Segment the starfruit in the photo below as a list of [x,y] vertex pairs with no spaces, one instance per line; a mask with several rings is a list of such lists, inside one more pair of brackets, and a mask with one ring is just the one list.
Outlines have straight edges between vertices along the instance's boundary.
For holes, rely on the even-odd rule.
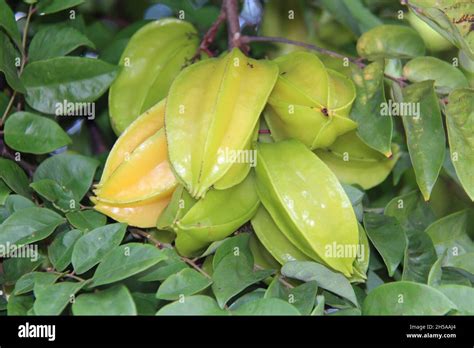
[[280,57],[275,60],[280,69],[280,75],[273,91],[269,98],[268,105],[264,113],[265,119],[271,131],[272,137],[277,141],[290,138],[298,139],[311,149],[323,148],[331,145],[339,135],[349,132],[357,127],[357,123],[349,118],[351,107],[355,99],[355,88],[352,80],[333,70],[327,69],[317,56],[308,52],[294,52],[285,56]]
[[333,145],[326,149],[317,149],[315,152],[318,156],[334,173],[342,183],[351,185],[355,184],[360,186],[364,189],[369,189],[376,186],[385,180],[392,170],[400,156],[399,148],[397,144],[392,144],[392,156],[388,158],[366,145],[358,136],[354,130],[338,138]]
[[120,134],[141,114],[159,101],[166,97],[171,83],[181,70],[192,58],[196,53],[199,43],[199,37],[196,30],[189,22],[169,18],[154,21],[144,26],[134,34],[128,43],[120,59],[121,71],[111,87],[109,94],[109,109],[111,124],[116,134]]
[[309,260],[311,259],[307,256],[296,247],[290,241],[281,231],[275,223],[272,218],[264,207],[261,206],[251,221],[252,226],[260,242],[273,257],[282,265],[291,261],[302,261]]
[[271,61],[251,59],[242,54],[237,48],[218,58],[211,58],[189,66],[180,73],[171,86],[167,101],[165,116],[165,124],[170,160],[176,175],[193,197],[202,198],[208,189],[225,176],[234,163],[226,158],[228,153],[241,151],[248,145],[261,113],[278,76],[278,66]]
[[177,185],[177,181],[170,167],[167,155],[167,145],[163,127],[165,102],[161,101],[134,121],[119,138],[109,154],[101,179],[94,192],[96,196],[90,199],[95,203],[95,209],[120,222],[139,227],[154,227],[157,220],[170,201],[173,192]]
[[225,190],[219,190],[211,189],[205,197],[198,200],[192,198],[182,185],[176,190],[169,205],[158,220],[157,225],[158,229],[167,229],[176,233],[175,247],[182,256],[195,256],[203,249],[214,241],[222,240],[231,234],[238,228],[252,218],[259,206],[260,202],[255,189],[255,178],[251,172],[243,182]]
[[356,255],[346,251],[341,255],[332,252],[335,248],[351,251],[357,248],[359,240],[357,220],[349,199],[336,177],[326,165],[300,141],[292,139],[270,144],[257,144],[257,191],[262,203],[278,228],[290,242],[309,258],[323,263],[349,277],[353,272],[353,262]]

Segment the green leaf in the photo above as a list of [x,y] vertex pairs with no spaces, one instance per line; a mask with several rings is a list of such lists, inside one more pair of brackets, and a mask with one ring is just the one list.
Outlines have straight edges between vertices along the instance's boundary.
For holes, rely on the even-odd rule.
[[229,255],[239,254],[242,253],[247,259],[249,263],[253,264],[253,258],[251,253],[249,249],[249,242],[250,234],[240,234],[234,237],[228,238],[217,248],[213,260],[213,268],[216,269],[221,260],[225,257]]
[[159,307],[161,300],[156,299],[155,293],[150,293],[132,292],[132,296],[135,303],[138,315],[146,315],[148,316],[155,315]]
[[64,212],[77,209],[79,208],[79,205],[77,204],[72,192],[67,188],[60,186],[56,181],[49,179],[43,179],[34,182],[30,185],[36,192],[48,201],[52,203],[54,207]]
[[85,2],[83,1],[85,0],[41,0],[37,8],[39,14],[41,15],[45,15],[54,13],[62,11],[69,8],[77,6]]
[[412,82],[420,82],[428,80],[434,80],[434,85],[435,89],[438,93],[447,94],[456,89],[469,87],[469,83],[461,70],[455,67],[451,64],[434,57],[418,57],[409,61],[403,68],[403,76]]
[[434,91],[433,85],[433,81],[425,81],[410,85],[403,90],[403,101],[398,101],[412,106],[411,110],[416,110],[419,112],[409,114],[402,117],[404,127],[406,132],[408,148],[415,172],[418,185],[425,199],[428,200],[443,164],[445,153],[445,136],[438,99]]
[[194,295],[196,296],[185,297],[183,301],[176,301],[161,308],[156,314],[157,315],[173,316],[176,315],[227,315],[228,313],[220,308],[214,299],[210,297],[201,295]]
[[182,261],[180,257],[173,248],[167,248],[162,250],[163,254],[167,255],[167,259],[152,267],[145,271],[141,277],[137,280],[145,282],[162,281],[174,274],[188,267],[184,261]]
[[28,52],[29,56],[28,57],[30,62],[66,55],[79,47],[84,46],[95,48],[95,45],[83,34],[78,30],[70,26],[58,25],[52,25],[40,30],[33,38],[30,44]]
[[49,114],[61,115],[65,114],[63,108],[64,102],[71,103],[77,103],[92,102],[99,98],[104,93],[115,78],[118,72],[118,68],[105,62],[96,59],[75,57],[59,57],[46,60],[33,62],[27,65],[21,77],[26,89],[26,100],[29,105],[38,111]]
[[472,174],[472,163],[474,163],[474,93],[473,89],[460,89],[452,92],[448,98],[448,104],[446,108],[446,120],[451,157],[452,162],[461,183],[464,189],[472,201],[474,201],[474,177]]
[[389,275],[391,278],[403,258],[407,243],[405,234],[398,221],[393,217],[372,213],[366,213],[364,216],[364,227],[369,238],[379,253],[382,257],[387,269]]
[[466,286],[458,285],[443,285],[437,288],[452,301],[456,305],[458,313],[464,315],[474,315],[474,288]]
[[34,302],[34,298],[31,296],[26,296],[10,295],[8,299],[7,310],[7,314],[10,316],[26,316],[28,311],[33,307]]
[[76,205],[77,207],[91,186],[94,175],[99,163],[98,161],[92,158],[74,154],[65,153],[53,156],[43,161],[37,169],[34,175],[34,182],[44,179],[50,179],[55,181],[60,185],[69,190],[72,191],[73,195],[76,200]]
[[27,208],[31,207],[35,207],[35,203],[34,203],[30,200],[20,195],[12,194],[13,195],[9,195],[5,202],[5,206],[6,208],[9,212],[11,214],[17,211]]
[[462,274],[464,274],[472,280],[473,282],[474,278],[474,252],[470,252],[472,253],[467,253],[459,255],[454,255],[448,258],[442,267],[447,267],[452,268],[458,271]]
[[156,294],[157,299],[170,300],[176,300],[185,296],[190,296],[200,292],[208,287],[212,284],[211,280],[195,270],[188,268],[186,268],[177,273],[170,276],[161,284]]
[[222,258],[215,268],[212,278],[214,282],[212,288],[220,307],[223,308],[228,301],[234,296],[238,294],[251,285],[264,279],[271,275],[275,271],[271,270],[265,270],[253,271],[253,262],[250,263],[245,253],[241,252],[235,254],[229,254]]
[[106,255],[120,244],[124,237],[127,225],[119,223],[99,227],[93,230],[79,238],[74,246],[71,259],[74,269],[77,274],[81,274],[86,272],[103,260]]
[[15,20],[15,16],[13,12],[8,5],[5,0],[0,0],[0,27],[4,29],[5,31],[15,43],[19,49],[22,47],[21,42],[21,36],[17,24]]
[[307,282],[312,281],[317,281],[318,286],[351,301],[354,305],[359,306],[353,289],[346,277],[340,273],[331,271],[326,267],[313,261],[291,261],[282,266],[281,272],[284,276]]
[[71,263],[71,259],[73,250],[75,244],[82,235],[82,231],[75,229],[73,230],[60,232],[56,236],[51,244],[48,249],[48,255],[50,260],[54,267],[57,271],[61,272]]
[[107,221],[107,217],[102,214],[92,210],[85,210],[81,211],[77,211],[68,213],[67,212],[66,217],[69,223],[76,228],[84,232],[90,231],[98,227],[104,226]]
[[10,188],[3,182],[5,181],[0,181],[0,205],[4,205],[6,200],[10,194],[11,192]]
[[275,277],[265,293],[265,298],[278,298],[285,301],[295,307],[303,315],[309,315],[313,308],[315,303],[318,286],[316,281],[311,281],[290,289],[283,286],[278,277]]
[[22,82],[19,77],[16,64],[21,60],[20,55],[18,51],[12,43],[4,32],[0,30],[0,72],[3,72],[9,85],[15,90],[21,93],[25,93],[25,88]]
[[432,287],[422,284],[404,281],[385,284],[380,286],[370,292],[363,303],[362,309],[363,315],[443,315],[456,308],[455,304],[450,301],[444,294]]
[[93,286],[108,284],[130,277],[145,270],[161,261],[166,259],[166,255],[154,246],[137,243],[129,243],[117,247],[107,254],[96,270],[93,279]]
[[411,0],[409,6],[413,13],[428,24],[457,47],[464,50],[474,60],[474,35],[471,28],[469,16],[473,11],[471,1],[444,0],[442,2],[434,0]]
[[452,251],[456,250],[460,254],[468,252],[474,252],[474,242],[472,239],[474,235],[474,215],[472,211],[467,209],[452,214],[436,221],[427,227],[426,232],[430,237],[436,250],[438,257],[442,256],[449,248]]
[[102,291],[87,294],[83,294],[77,297],[72,307],[72,311],[74,315],[137,315],[136,307],[133,298],[129,291],[125,286],[120,284]]
[[406,233],[408,241],[404,257],[404,261],[402,279],[408,281],[412,281],[422,283],[427,283],[430,270],[432,266],[437,260],[437,255],[430,237],[423,231],[409,230]]
[[72,142],[70,138],[56,122],[48,118],[27,112],[17,112],[9,116],[5,124],[4,135],[5,141],[12,149],[27,153],[40,154],[48,153]]
[[237,309],[243,305],[244,304],[264,298],[266,293],[265,289],[261,288],[258,288],[254,290],[246,293],[239,297],[233,302],[229,306],[229,310],[233,311]]
[[381,105],[386,102],[384,90],[384,69],[383,60],[372,63],[362,70],[353,66],[352,74],[352,78],[356,87],[356,98],[351,111],[350,117],[358,123],[357,134],[367,145],[388,157],[391,157],[392,117],[381,115]]
[[382,58],[410,58],[425,55],[425,46],[423,40],[415,30],[409,27],[400,25],[379,25],[364,33],[359,39],[357,43],[357,51],[360,56],[372,60],[376,60]]
[[16,212],[6,219],[0,227],[0,245],[15,244],[16,246],[20,246],[41,240],[47,237],[61,224],[65,222],[65,219],[53,211],[45,208],[31,207]]
[[325,299],[323,295],[318,295],[316,298],[316,302],[317,304],[314,309],[311,313],[312,316],[323,316],[324,314]]
[[61,314],[67,305],[72,302],[76,293],[88,282],[63,282],[47,286],[37,293],[35,293],[36,297],[36,300],[33,307],[36,315],[57,315]]
[[344,0],[340,1],[326,0],[321,1],[322,6],[330,12],[334,17],[338,21],[343,25],[350,28],[354,34],[358,36],[372,28],[382,24],[379,18],[370,12],[370,11],[361,0]]
[[35,274],[33,286],[33,290],[35,297],[38,297],[38,295],[41,291],[50,286],[56,283],[56,282],[60,277],[61,275],[56,273],[40,272],[35,272]]
[[396,197],[388,203],[385,209],[385,215],[395,217],[397,219],[404,230],[425,230],[435,219],[434,213],[429,205],[423,199],[417,190],[409,193]]
[[273,315],[300,315],[300,312],[293,306],[287,302],[277,298],[265,298],[254,301],[248,302],[242,305],[234,311],[231,311],[233,315]]
[[15,192],[22,195],[26,197],[30,197],[30,193],[29,182],[28,178],[24,172],[19,166],[18,164],[11,160],[3,158],[0,158],[0,179],[4,181],[7,186]]

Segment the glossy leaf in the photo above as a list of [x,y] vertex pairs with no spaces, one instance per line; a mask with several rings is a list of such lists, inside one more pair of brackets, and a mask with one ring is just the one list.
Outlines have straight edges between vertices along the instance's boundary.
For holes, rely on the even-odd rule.
[[78,291],[87,283],[85,282],[63,282],[47,286],[37,293],[35,302],[33,307],[36,315],[58,315],[62,313],[65,308]]
[[445,152],[445,137],[438,100],[433,88],[433,81],[426,81],[413,84],[407,87],[403,91],[403,102],[418,108],[418,113],[406,115],[402,118],[407,137],[407,144],[415,172],[418,185],[426,201],[430,198],[431,192],[437,179],[444,160]]
[[403,76],[412,82],[420,82],[428,80],[434,80],[434,85],[435,89],[438,93],[447,94],[456,89],[469,87],[468,81],[459,68],[454,67],[453,65],[434,57],[418,57],[409,61],[403,68]]
[[422,283],[427,283],[430,270],[432,266],[437,260],[437,255],[432,242],[429,236],[424,231],[408,230],[406,233],[408,241],[404,257],[402,280],[411,281]]
[[380,286],[370,292],[363,303],[362,309],[363,315],[443,315],[456,308],[455,304],[451,301],[441,292],[429,286],[422,284],[404,281],[385,284]]
[[44,239],[50,235],[61,224],[66,221],[60,215],[46,208],[32,207],[15,212],[0,225],[0,245],[6,245],[7,243],[13,245],[20,246]]
[[416,191],[414,191],[394,198],[389,202],[385,208],[385,215],[396,217],[404,230],[419,230],[424,231],[431,223],[435,221],[435,217],[433,211],[428,203],[424,202],[423,197]]
[[68,231],[64,231],[56,235],[56,236],[51,244],[48,249],[48,256],[51,262],[57,271],[62,272],[70,264],[74,246],[78,239],[82,236],[82,232],[79,230],[72,230]]
[[181,298],[190,296],[200,292],[210,286],[212,282],[202,274],[190,268],[185,268],[179,272],[168,277],[160,286],[156,295],[157,299],[170,300],[177,300]]
[[114,66],[99,60],[95,59],[75,57],[58,57],[46,60],[33,62],[27,65],[23,73],[21,78],[26,90],[26,100],[29,105],[38,111],[49,114],[63,115],[64,102],[71,103],[92,103],[104,93],[115,78],[117,74],[117,68]]
[[187,264],[182,260],[173,248],[165,248],[162,252],[168,258],[145,271],[139,279],[139,281],[148,282],[159,281],[163,281],[169,277],[174,275],[184,269],[188,268]]
[[295,261],[286,263],[282,268],[281,271],[284,276],[300,280],[307,282],[312,281],[317,281],[318,286],[331,292],[347,299],[357,306],[358,302],[353,289],[349,282],[342,274],[334,272],[322,265],[315,262],[307,261]]
[[316,281],[311,281],[290,289],[283,286],[278,277],[275,277],[265,293],[265,298],[279,298],[297,308],[299,312],[303,315],[309,315],[313,309],[316,299],[316,295],[318,286]]
[[117,134],[121,133],[141,114],[167,96],[171,84],[182,69],[196,53],[199,42],[196,30],[190,23],[176,19],[166,18],[149,23],[134,33],[127,45],[120,58],[121,72],[111,87],[109,99],[109,103],[111,122],[113,128]]
[[13,12],[5,0],[0,0],[0,26],[10,37],[14,41],[18,48],[22,47],[21,46],[21,37],[15,20],[15,16]]
[[124,279],[141,272],[156,264],[161,261],[166,259],[166,256],[154,246],[137,243],[128,243],[117,247],[108,253],[95,271],[93,279],[93,286],[108,284]]
[[8,300],[7,309],[7,314],[10,316],[26,316],[28,311],[33,307],[34,299],[32,296],[26,296],[10,295]]
[[85,2],[83,1],[85,0],[41,0],[37,7],[39,15],[45,15],[59,12],[72,7],[77,6]]
[[223,308],[228,301],[234,296],[238,294],[251,285],[260,281],[266,278],[272,274],[274,270],[267,270],[253,271],[253,263],[249,264],[247,257],[241,252],[234,254],[230,254],[224,257],[216,266],[212,277],[213,281],[212,288],[220,308]]
[[[18,76],[18,72],[15,63],[20,58],[20,54],[4,32],[0,30],[0,46],[1,50],[0,59],[0,72],[3,72],[9,85],[15,90],[19,92],[24,93],[25,89],[22,82]],[[0,16],[3,16],[3,12],[2,14]]]
[[386,24],[375,27],[363,34],[359,39],[357,43],[357,51],[360,56],[372,60],[376,60],[382,58],[410,58],[424,55],[425,51],[425,46],[423,40],[416,31],[409,27],[398,25],[390,25]]
[[384,66],[382,60],[372,63],[362,70],[354,67],[352,71],[352,76],[356,89],[356,98],[350,114],[351,118],[358,123],[357,133],[362,140],[369,146],[385,155],[386,157],[390,157],[392,153],[391,147],[392,129],[392,118],[381,114],[381,105],[386,102],[384,90],[383,86],[384,82]]
[[52,25],[54,26],[49,26],[37,32],[31,41],[28,52],[28,58],[30,62],[52,58],[66,55],[81,46],[86,46],[94,49],[95,47],[93,43],[83,34],[78,30],[70,26],[58,25]]
[[360,186],[365,189],[369,189],[379,184],[385,180],[390,173],[400,157],[398,146],[394,144],[391,148],[390,153],[390,157],[388,158],[365,144],[354,131],[341,135],[328,149],[319,149],[315,151],[318,156],[334,173],[343,184],[355,184]]
[[446,120],[450,149],[451,159],[455,168],[460,181],[464,189],[471,199],[474,200],[474,178],[472,174],[472,164],[474,160],[474,93],[471,89],[460,89],[452,92],[448,98],[448,104],[446,108]]
[[74,197],[72,192],[68,189],[61,186],[55,181],[50,179],[43,179],[34,182],[30,185],[34,190],[37,193],[43,198],[48,201],[52,203],[55,208],[65,212],[78,209],[79,207]]
[[[262,110],[277,78],[278,68],[274,63],[262,60],[258,61],[247,57],[237,49],[219,58],[204,60],[183,70],[173,82],[167,100],[165,116],[165,125],[171,163],[177,176],[194,198],[203,197],[208,189],[226,174],[233,164],[229,154],[243,149],[252,136]],[[250,90],[246,87],[258,83],[258,90]],[[185,144],[182,140],[184,135],[188,140]],[[206,84],[201,83],[205,80]]]
[[371,213],[366,213],[364,216],[364,226],[368,236],[374,246],[382,257],[387,268],[389,276],[392,277],[396,269],[403,259],[407,243],[405,233],[397,220],[393,217]]
[[463,210],[447,216],[434,222],[426,228],[426,232],[430,237],[436,249],[438,257],[444,254],[446,250],[455,251],[458,253],[474,252],[474,233],[473,229],[474,223],[474,216],[471,210]]
[[95,171],[99,164],[95,159],[75,154],[64,153],[62,154],[56,155],[44,160],[34,173],[34,181],[38,181],[44,179],[49,179],[53,180],[62,186],[70,190],[76,200],[76,206],[79,206],[79,203],[87,192],[91,186]]
[[106,224],[107,220],[106,216],[91,210],[83,210],[81,211],[71,212],[66,214],[66,217],[69,223],[76,228],[84,232],[87,232],[102,226]]
[[437,288],[455,304],[457,308],[457,313],[465,315],[474,315],[474,288],[466,286],[458,285],[443,285]]
[[11,160],[4,158],[0,158],[0,179],[3,180],[6,185],[15,192],[22,195],[26,197],[30,197],[29,180],[25,173],[18,164]]
[[265,298],[254,301],[249,302],[244,304],[232,312],[233,315],[258,315],[262,316],[271,315],[300,315],[299,311],[293,306],[287,302],[277,298]]
[[167,305],[160,309],[156,314],[159,315],[173,316],[178,315],[226,315],[227,313],[225,310],[221,309],[213,298],[207,296],[199,295],[194,295],[196,296],[185,297],[183,301],[177,301]]
[[82,274],[89,270],[104,259],[109,252],[120,244],[124,237],[126,229],[126,225],[118,223],[96,228],[79,238],[74,246],[71,259],[74,269],[77,274]]
[[72,313],[75,315],[137,315],[137,310],[134,301],[129,291],[125,286],[121,284],[98,292],[87,294],[82,294],[76,298],[72,306]]
[[262,202],[276,224],[289,240],[300,250],[314,260],[322,260],[333,268],[347,275],[352,274],[352,265],[355,255],[335,255],[327,254],[338,246],[344,248],[357,246],[359,240],[357,221],[349,199],[335,176],[321,160],[300,142],[295,139],[272,144],[258,144],[257,148],[258,156],[258,161],[256,169],[257,177],[257,191]]

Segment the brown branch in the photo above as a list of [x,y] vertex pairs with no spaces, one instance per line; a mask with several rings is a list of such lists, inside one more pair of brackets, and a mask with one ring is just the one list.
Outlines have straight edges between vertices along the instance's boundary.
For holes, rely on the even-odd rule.
[[226,13],[225,8],[226,7],[222,6],[219,16],[216,20],[208,30],[204,36],[201,42],[196,55],[195,58],[199,57],[201,52],[206,52],[210,57],[214,56],[213,52],[209,50],[209,46],[213,43],[220,27],[226,20]]
[[240,25],[239,21],[238,2],[237,0],[223,0],[223,9],[225,10],[228,26],[228,33],[229,49],[236,48],[234,47],[241,48],[242,43],[241,40]]

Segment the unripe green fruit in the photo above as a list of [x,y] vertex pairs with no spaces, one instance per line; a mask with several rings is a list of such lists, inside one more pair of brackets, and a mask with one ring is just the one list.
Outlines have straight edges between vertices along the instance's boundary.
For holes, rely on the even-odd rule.
[[407,19],[410,24],[420,35],[423,39],[427,48],[432,51],[443,51],[452,48],[453,46],[450,42],[441,35],[413,13],[409,12],[407,16]]

